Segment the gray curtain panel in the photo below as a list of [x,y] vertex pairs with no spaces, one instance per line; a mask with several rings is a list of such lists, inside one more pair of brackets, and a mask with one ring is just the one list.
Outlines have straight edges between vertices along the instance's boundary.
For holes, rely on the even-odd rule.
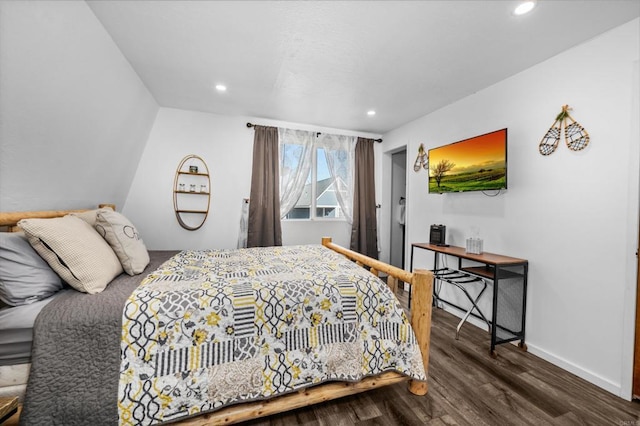
[[279,170],[278,131],[276,127],[259,126],[255,125],[254,130],[253,163],[250,196],[247,238],[247,247],[282,246],[282,237],[280,213]]
[[353,210],[353,219],[350,248],[355,251],[376,259],[378,258],[377,241],[377,227],[375,193],[374,162],[374,139],[358,138],[355,150],[355,172],[354,187]]

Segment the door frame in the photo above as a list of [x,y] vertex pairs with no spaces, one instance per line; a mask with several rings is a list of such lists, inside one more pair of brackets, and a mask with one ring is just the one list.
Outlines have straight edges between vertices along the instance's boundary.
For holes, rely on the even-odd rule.
[[[640,247],[640,177],[637,173],[635,176],[639,183],[638,189],[638,204],[636,204],[638,240],[636,240],[636,280],[634,335],[633,356],[631,386],[631,399],[640,399],[640,259],[639,255]],[[632,124],[631,139],[640,142],[640,138],[638,122],[638,113],[640,110],[640,96],[638,96],[638,91],[640,87],[640,61],[635,60],[633,64],[632,97],[632,105],[631,110]],[[623,366],[624,370],[622,380],[623,390],[623,397],[627,397],[628,387],[628,366]],[[640,151],[635,151],[636,158],[640,163]],[[624,347],[625,352],[628,347]],[[627,360],[623,359],[623,363]]]
[[[640,258],[638,255],[638,251],[640,247],[637,247],[636,252],[636,303],[635,326],[634,360],[633,367],[632,392],[632,399],[640,399],[640,308]],[[638,240],[640,243],[640,215],[639,218],[639,231]]]

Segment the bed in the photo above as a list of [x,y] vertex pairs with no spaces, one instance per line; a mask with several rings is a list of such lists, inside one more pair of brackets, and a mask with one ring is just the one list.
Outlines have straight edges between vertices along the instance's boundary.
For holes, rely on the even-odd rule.
[[[186,425],[228,424],[261,417],[407,380],[409,391],[420,396],[427,393],[432,284],[431,271],[407,272],[333,244],[330,238],[323,238],[322,245],[257,249],[211,251],[149,252],[149,263],[140,275],[120,274],[100,292],[89,295],[71,289],[60,292],[42,308],[35,322],[28,387],[21,419],[30,424],[73,424],[92,419],[92,424],[157,424],[171,421]],[[65,217],[70,211],[0,213],[0,225],[14,231],[19,219]],[[409,328],[394,294],[399,280],[411,284],[413,304]],[[187,309],[187,305],[217,299],[227,300],[210,311]],[[362,322],[364,305],[371,305],[370,323]],[[249,345],[257,335],[265,336],[256,349]],[[369,354],[354,354],[353,347],[366,347]],[[386,284],[376,277],[382,273],[388,275]],[[226,388],[239,387],[233,395]],[[197,293],[192,300],[184,294]],[[296,296],[285,300],[284,293]],[[226,339],[225,331],[234,337]]]

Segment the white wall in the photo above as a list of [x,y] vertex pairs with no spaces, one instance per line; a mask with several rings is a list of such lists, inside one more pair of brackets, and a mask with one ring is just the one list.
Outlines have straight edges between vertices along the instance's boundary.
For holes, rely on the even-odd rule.
[[85,2],[23,2],[0,2],[0,208],[4,211],[92,207],[101,202],[110,202],[122,207],[157,111],[156,102]]
[[[449,106],[385,134],[383,150],[387,153],[408,142],[409,163],[413,161],[421,141],[427,149],[506,127],[508,131],[508,190],[495,198],[478,193],[428,195],[427,172],[408,172],[408,243],[428,241],[428,226],[433,223],[447,224],[447,242],[462,247],[475,226],[480,229],[485,251],[529,259],[530,263],[526,337],[529,351],[561,366],[618,395],[630,398],[634,307],[638,226],[639,171],[638,128],[638,57],[640,50],[640,21],[637,19]],[[581,152],[570,151],[562,141],[556,152],[549,156],[538,154],[538,144],[564,103],[573,107],[572,115],[591,135],[590,145]],[[431,267],[433,254],[425,251],[416,253],[416,267]],[[390,171],[389,156],[384,155],[383,173]],[[383,177],[383,199],[391,190]]]
[[[220,115],[166,108],[160,108],[129,193],[123,212],[138,228],[147,246],[151,249],[184,249],[235,248],[237,244],[242,204],[242,200],[249,197],[250,189],[254,130],[246,128],[246,122],[299,129],[350,135],[357,134],[348,131],[249,117]],[[197,154],[206,161],[211,175],[211,202],[208,216],[204,225],[198,231],[189,231],[180,227],[174,214],[172,192],[174,175],[180,160],[188,154]],[[331,236],[336,243],[349,246],[351,227],[345,221],[318,220],[314,221],[283,221],[283,244],[319,244],[323,236]],[[378,138],[379,135],[356,133],[361,136]]]

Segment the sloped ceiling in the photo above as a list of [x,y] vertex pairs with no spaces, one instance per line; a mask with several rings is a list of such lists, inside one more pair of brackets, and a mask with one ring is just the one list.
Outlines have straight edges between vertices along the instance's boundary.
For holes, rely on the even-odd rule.
[[[590,0],[540,0],[532,13],[515,17],[512,12],[518,1],[435,1],[88,1],[90,7],[161,106],[224,114],[253,116],[375,133],[383,133],[493,84],[640,15],[640,0]],[[229,90],[222,94],[213,89],[216,83],[224,83]],[[372,118],[365,113],[371,109],[378,111]],[[558,78],[569,78],[558,69]]]
[[92,12],[84,2],[73,1],[11,2],[0,1],[0,210],[7,211],[66,209],[95,207],[99,203],[115,203],[119,209],[123,206],[157,112],[158,106],[146,87]]

